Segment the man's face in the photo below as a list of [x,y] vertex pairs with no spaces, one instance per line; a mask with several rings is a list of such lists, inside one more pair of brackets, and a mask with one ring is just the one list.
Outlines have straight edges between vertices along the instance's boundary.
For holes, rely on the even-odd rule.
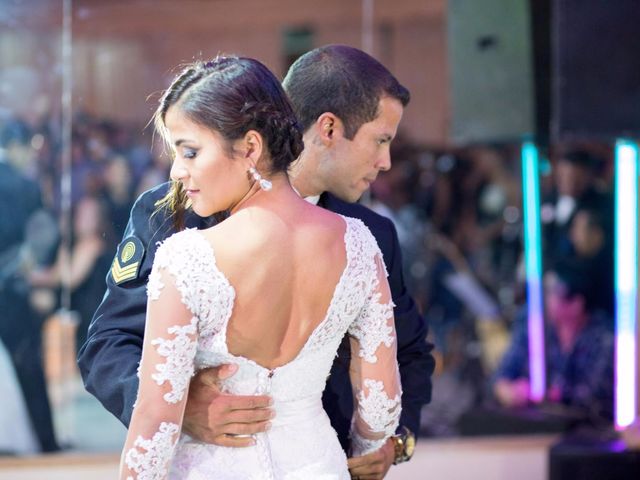
[[561,158],[556,166],[555,177],[558,192],[562,195],[566,195],[577,199],[585,192],[590,185],[592,178],[591,172],[587,167],[574,164]]
[[340,134],[336,135],[330,154],[325,162],[321,164],[319,173],[323,178],[325,190],[348,202],[356,202],[375,180],[379,172],[389,170],[391,166],[390,151],[390,144],[396,134],[403,112],[403,106],[399,100],[388,97],[382,97],[379,103],[379,115],[373,121],[366,123],[361,126],[352,140],[348,140]]

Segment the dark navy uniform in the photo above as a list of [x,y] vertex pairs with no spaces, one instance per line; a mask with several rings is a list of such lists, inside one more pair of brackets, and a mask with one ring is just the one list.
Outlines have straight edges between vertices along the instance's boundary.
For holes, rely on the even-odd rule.
[[[175,232],[172,220],[162,211],[155,212],[155,203],[167,193],[168,183],[143,193],[134,205],[126,231],[107,279],[107,292],[89,327],[88,340],[79,352],[79,365],[87,390],[96,396],[104,406],[125,424],[129,424],[138,387],[136,372],[141,357],[147,296],[146,287],[158,242]],[[431,377],[435,363],[430,353],[431,347],[426,341],[427,327],[405,287],[401,267],[401,254],[395,229],[391,221],[358,204],[348,204],[325,192],[321,197],[318,205],[340,214],[361,219],[373,233],[382,251],[388,272],[393,301],[398,344],[398,356],[403,390],[401,424],[418,433],[421,407],[431,398]],[[329,378],[323,399],[324,406],[344,448],[348,446],[348,434],[353,411],[352,392],[348,374],[349,360],[348,342],[343,342]],[[189,213],[186,217],[186,227],[206,228],[215,222]]]

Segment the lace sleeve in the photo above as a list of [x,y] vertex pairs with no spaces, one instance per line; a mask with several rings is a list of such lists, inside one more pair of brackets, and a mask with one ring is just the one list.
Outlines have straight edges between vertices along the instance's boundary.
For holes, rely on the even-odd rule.
[[145,479],[159,480],[167,478],[171,459],[180,433],[189,382],[194,370],[194,360],[197,344],[197,308],[191,299],[189,287],[185,280],[188,276],[189,266],[182,257],[190,250],[186,248],[176,249],[172,237],[158,249],[149,279],[148,288],[147,316],[141,362],[138,370],[139,382],[138,394],[121,459],[120,478],[124,480]]
[[397,429],[401,408],[401,386],[396,354],[396,339],[391,295],[381,254],[376,245],[375,266],[371,273],[372,281],[371,293],[357,319],[349,328],[352,356],[350,368],[351,382],[357,407],[352,420],[351,433],[351,447],[353,456],[360,456],[378,450]]

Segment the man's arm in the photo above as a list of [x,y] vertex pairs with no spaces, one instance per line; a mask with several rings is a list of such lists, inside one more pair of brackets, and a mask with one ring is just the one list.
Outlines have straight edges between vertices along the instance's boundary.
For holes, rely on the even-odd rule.
[[408,428],[415,434],[419,433],[421,408],[431,400],[431,379],[435,366],[435,361],[431,353],[433,346],[426,341],[428,330],[427,324],[418,311],[415,303],[406,288],[402,268],[402,256],[397,234],[395,228],[390,220],[384,218],[385,222],[384,233],[387,238],[382,244],[386,244],[387,248],[383,248],[383,254],[389,275],[388,279],[395,307],[394,313],[398,344],[398,350],[397,354],[403,390],[402,401],[402,410],[400,425]]
[[[144,193],[133,206],[125,233],[112,267],[106,278],[107,291],[90,324],[86,343],[79,350],[78,361],[86,389],[126,426],[128,426],[138,389],[137,371],[141,356],[146,310],[146,285],[153,261],[157,242],[173,233],[170,218],[162,211],[155,213],[155,204],[166,192],[166,185]],[[133,246],[133,257],[128,258],[131,254],[131,247],[124,253],[125,246],[130,242]]]

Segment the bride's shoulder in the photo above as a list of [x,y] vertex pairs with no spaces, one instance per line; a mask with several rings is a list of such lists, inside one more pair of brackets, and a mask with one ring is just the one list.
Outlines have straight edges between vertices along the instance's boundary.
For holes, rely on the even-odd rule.
[[196,228],[188,228],[175,233],[174,233],[162,241],[158,242],[158,246],[166,248],[169,247],[174,247],[192,243],[198,243],[202,236]]
[[197,256],[201,256],[203,251],[207,249],[207,243],[202,233],[195,228],[190,228],[175,233],[158,243],[156,257],[169,256],[174,257]]
[[366,225],[361,219],[342,215],[340,215],[346,223],[348,228],[352,231],[361,236],[370,237],[374,238],[370,230]]
[[341,215],[344,219],[347,225],[347,241],[360,245],[367,249],[370,249],[375,252],[379,251],[379,247],[375,237],[365,223],[361,219]]

